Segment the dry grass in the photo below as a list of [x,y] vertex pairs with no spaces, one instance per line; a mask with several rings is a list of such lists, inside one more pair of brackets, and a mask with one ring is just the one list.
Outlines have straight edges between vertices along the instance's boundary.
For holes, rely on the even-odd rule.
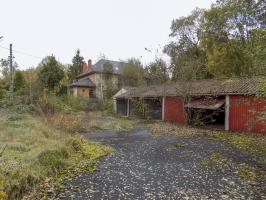
[[207,130],[194,128],[186,126],[178,125],[170,123],[158,122],[160,123],[151,123],[147,124],[148,129],[154,134],[157,135],[171,135],[183,137],[204,136],[226,142],[236,148],[254,153],[259,153],[263,155],[266,155],[266,138],[264,135],[245,133],[226,132],[222,131]]
[[212,133],[209,131],[203,130],[195,128],[188,127],[183,125],[179,125],[172,123],[158,122],[156,123],[149,123],[147,124],[147,128],[154,134],[159,136],[162,135],[170,135],[184,137],[198,136],[202,136],[207,134],[207,132]]
[[133,128],[137,121],[135,120],[131,120],[124,118],[109,117],[105,117],[103,118],[93,119],[88,122],[88,125],[89,129],[94,131],[101,130],[105,130],[122,131],[129,131]]
[[0,158],[0,199],[20,199],[27,192],[31,190],[41,181],[48,176],[53,176],[59,174],[63,171],[79,164],[83,162],[83,166],[90,166],[90,168],[95,168],[96,159],[111,152],[111,148],[100,145],[66,133],[60,130],[56,130],[48,126],[43,119],[29,116],[30,115],[12,115],[4,113],[0,113],[0,153],[3,148]]
[[241,133],[223,132],[219,132],[216,134],[212,135],[214,138],[219,140],[227,142],[233,146],[240,149],[251,152],[255,153],[259,153],[263,155],[266,155],[266,137],[262,135],[254,135],[247,133]]
[[53,126],[53,127],[58,129],[72,134],[77,133],[82,133],[92,131],[104,131],[108,130],[117,131],[128,131],[132,129],[137,122],[137,120],[134,120],[120,117],[108,116],[101,112],[93,112],[85,113],[79,112],[81,113],[75,113],[67,114],[63,113],[48,117],[47,118],[48,123]]

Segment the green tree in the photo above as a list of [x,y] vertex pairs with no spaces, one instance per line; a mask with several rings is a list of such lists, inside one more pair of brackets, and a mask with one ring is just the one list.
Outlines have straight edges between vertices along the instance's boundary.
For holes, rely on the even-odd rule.
[[104,91],[104,100],[107,100],[111,98],[118,90],[117,84],[115,82],[113,71],[113,65],[109,62],[105,62],[103,66],[103,71],[102,71],[104,82],[105,87],[103,93]]
[[[10,63],[8,59],[1,59],[0,62],[0,73],[2,74],[3,78],[8,80],[9,78],[10,80],[10,68],[9,63]],[[15,62],[14,61],[13,66],[13,67],[15,71],[18,67],[18,64]]]
[[14,91],[17,91],[24,88],[26,84],[26,81],[24,76],[22,72],[18,70],[15,72],[14,79]]
[[155,58],[157,59],[153,62],[152,62],[145,67],[145,77],[147,84],[161,84],[166,82],[169,80],[169,76],[168,72],[167,65],[164,60],[160,58]]
[[53,55],[52,56],[48,56],[42,60],[38,67],[39,68],[38,77],[42,84],[44,88],[48,89],[50,91],[54,91],[55,87],[58,87],[60,83],[60,82],[64,77],[64,72],[61,65],[60,64]]
[[203,16],[204,10],[200,9],[197,9],[192,12],[192,14],[186,17],[182,17],[178,19],[172,21],[170,37],[174,39],[169,44],[165,46],[164,51],[171,59],[171,68],[172,78],[174,81],[179,80],[188,80],[203,78],[208,77],[208,73],[206,71],[206,56],[205,51],[201,48],[200,43],[201,29],[201,25],[203,20]]
[[266,71],[266,67],[265,58],[266,54],[265,49],[261,44],[265,44],[265,31],[263,31],[263,27],[265,27],[265,21],[262,20],[260,9],[261,9],[261,4],[254,0],[220,0],[209,10],[205,12],[204,16],[205,20],[202,26],[202,32],[203,32],[201,40],[202,45],[206,51],[207,57],[207,67],[210,72],[216,76],[224,76],[228,77],[233,76],[251,76],[260,74]]
[[113,75],[113,65],[109,62],[105,62],[107,63],[104,63],[103,68],[103,72],[102,70],[104,78],[106,80],[112,79]]
[[139,60],[135,58],[132,58],[128,60],[126,65],[122,72],[122,85],[125,86],[139,86],[144,84],[145,83],[144,78],[144,71],[143,66],[140,60]]
[[78,75],[82,73],[84,62],[85,64],[84,58],[80,55],[80,51],[79,48],[76,52],[76,53],[72,60],[72,64],[69,66],[68,73],[68,78],[71,83],[75,78]]

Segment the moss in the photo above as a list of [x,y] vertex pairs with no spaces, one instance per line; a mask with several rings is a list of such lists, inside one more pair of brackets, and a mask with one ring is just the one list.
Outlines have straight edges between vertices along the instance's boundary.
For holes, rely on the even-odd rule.
[[209,164],[208,160],[203,160],[199,163],[201,167],[205,167],[205,168],[209,166]]
[[89,157],[91,159],[97,159],[110,153],[113,152],[113,148],[112,147],[104,146],[103,146],[99,144],[94,142],[89,142],[91,143],[84,144],[82,148],[83,149],[82,151],[84,154],[84,156]]
[[225,172],[229,169],[230,165],[229,161],[225,156],[225,155],[219,152],[211,152],[207,160],[203,160],[198,164],[202,167],[207,167],[216,170],[216,171]]
[[244,165],[246,166],[240,166],[238,169],[238,173],[240,177],[241,178],[246,180],[250,182],[256,182],[258,181],[263,177],[261,173],[263,173],[263,170],[260,170],[250,166]]
[[173,144],[172,146],[176,148],[182,148],[188,146],[188,144]]

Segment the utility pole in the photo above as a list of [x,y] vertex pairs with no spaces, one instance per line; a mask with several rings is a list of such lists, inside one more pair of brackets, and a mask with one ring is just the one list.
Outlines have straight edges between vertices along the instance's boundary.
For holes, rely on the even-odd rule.
[[12,44],[10,44],[10,54],[9,58],[10,72],[10,87],[9,89],[12,96],[14,89],[14,82],[13,71],[14,73],[13,64],[13,57]]

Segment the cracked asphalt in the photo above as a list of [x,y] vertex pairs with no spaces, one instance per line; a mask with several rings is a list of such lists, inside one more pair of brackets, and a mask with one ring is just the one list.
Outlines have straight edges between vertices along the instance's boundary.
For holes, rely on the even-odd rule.
[[[265,191],[266,185],[265,179],[255,184],[241,179],[238,175],[236,167],[242,164],[248,164],[252,166],[258,166],[257,159],[248,153],[237,150],[224,143],[203,137],[184,138],[171,136],[163,136],[157,137],[152,135],[145,129],[143,125],[137,125],[130,133],[117,133],[109,132],[89,133],[85,136],[100,143],[110,145],[115,148],[115,153],[101,159],[98,172],[92,174],[88,173],[83,173],[78,177],[69,182],[69,186],[76,189],[60,194],[60,199],[70,199],[121,200],[125,199],[140,200],[144,199],[150,200],[161,199],[165,200],[180,199],[266,199]],[[208,159],[211,152],[222,152],[230,161],[230,170],[222,171],[218,171],[200,166],[201,161]],[[181,147],[174,147],[177,143]]]

